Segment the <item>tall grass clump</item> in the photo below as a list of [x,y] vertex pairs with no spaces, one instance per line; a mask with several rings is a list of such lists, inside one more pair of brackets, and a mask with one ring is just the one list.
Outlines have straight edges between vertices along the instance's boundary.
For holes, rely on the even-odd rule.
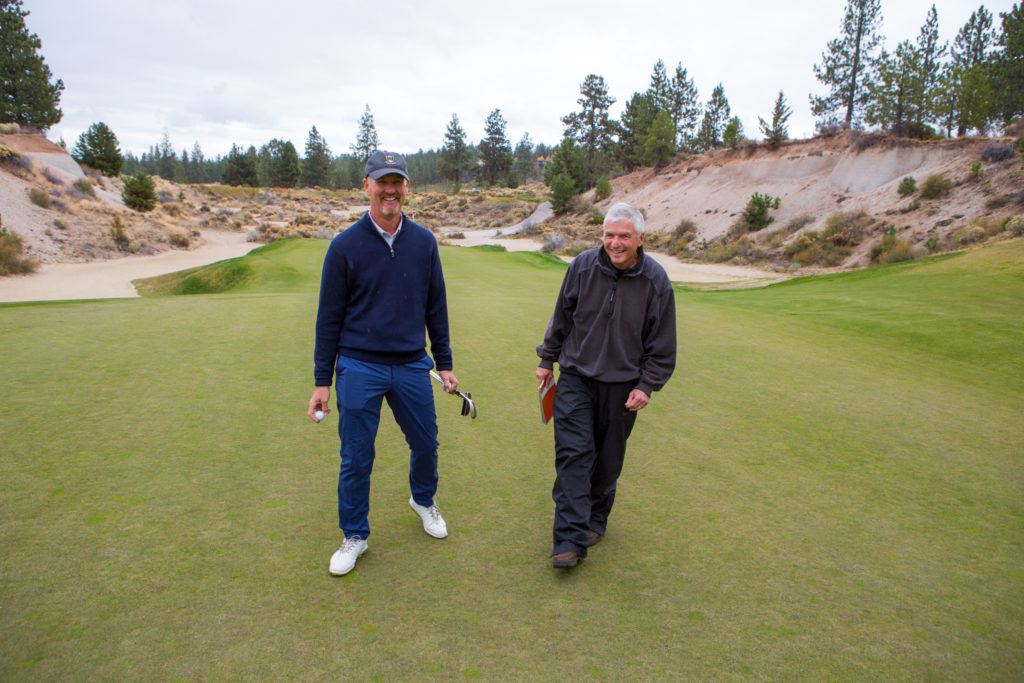
[[850,254],[853,248],[863,240],[863,236],[874,226],[875,220],[863,211],[837,212],[828,218],[822,231],[809,231],[798,236],[784,248],[784,254],[801,266],[813,265],[836,266],[843,262]]
[[51,197],[46,191],[40,188],[33,187],[28,189],[29,198],[32,203],[44,209],[52,209],[54,205]]
[[88,178],[79,178],[73,182],[73,188],[84,195],[95,197],[95,192],[92,184]]
[[34,272],[38,265],[36,260],[23,254],[23,241],[19,235],[9,232],[0,225],[0,276],[16,274],[25,274]]
[[1005,223],[1004,228],[1014,236],[1024,236],[1024,215],[1017,215],[1008,218]]
[[111,226],[108,233],[118,251],[130,251],[131,239],[125,228],[120,216],[115,216],[111,222]]
[[913,251],[913,243],[909,240],[897,240],[894,227],[884,233],[881,241],[871,247],[871,261],[878,264],[885,264],[913,260],[915,257]]
[[920,196],[925,199],[933,199],[943,197],[948,195],[952,188],[952,182],[941,174],[928,176],[921,187]]

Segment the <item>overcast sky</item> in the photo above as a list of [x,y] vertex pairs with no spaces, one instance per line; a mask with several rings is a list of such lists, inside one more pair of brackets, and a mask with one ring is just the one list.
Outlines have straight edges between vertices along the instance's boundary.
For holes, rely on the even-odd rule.
[[[794,111],[789,123],[791,137],[809,137],[815,129],[807,94],[824,92],[812,72],[829,40],[838,36],[846,0],[718,0],[714,2],[670,2],[666,0],[591,1],[576,3],[528,0],[491,4],[479,0],[360,2],[341,0],[24,0],[27,27],[42,40],[42,54],[55,77],[64,79],[63,120],[47,133],[51,140],[63,138],[70,147],[90,124],[101,121],[112,127],[124,151],[141,154],[167,134],[177,152],[199,143],[206,157],[226,154],[233,142],[258,148],[273,138],[291,140],[302,157],[310,128],[315,125],[336,155],[350,150],[365,105],[372,110],[382,147],[408,153],[441,146],[448,121],[457,114],[470,142],[480,141],[488,112],[500,108],[513,146],[527,132],[535,143],[557,144],[563,133],[560,117],[578,109],[579,86],[589,73],[603,76],[616,103],[611,108],[616,119],[632,93],[647,90],[654,63],[661,57],[671,74],[680,61],[694,81],[703,104],[719,82],[749,136],[758,136],[758,115],[767,119],[780,89]],[[901,40],[916,38],[932,0],[882,0],[882,31],[890,50]],[[980,3],[975,0],[936,0],[941,36],[950,41]],[[985,2],[1000,26],[998,13],[1011,10],[1012,0]]]

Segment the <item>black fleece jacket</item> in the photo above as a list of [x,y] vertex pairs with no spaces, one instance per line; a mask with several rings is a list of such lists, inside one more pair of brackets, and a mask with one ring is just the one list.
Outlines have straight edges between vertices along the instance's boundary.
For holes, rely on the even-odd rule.
[[638,263],[622,272],[613,266],[603,248],[599,247],[582,253],[574,259],[565,276],[543,342],[537,349],[541,367],[551,369],[556,361],[562,370],[605,382],[637,382],[636,387],[648,394],[661,389],[673,372],[676,360],[676,321],[673,289],[664,269],[640,249]]

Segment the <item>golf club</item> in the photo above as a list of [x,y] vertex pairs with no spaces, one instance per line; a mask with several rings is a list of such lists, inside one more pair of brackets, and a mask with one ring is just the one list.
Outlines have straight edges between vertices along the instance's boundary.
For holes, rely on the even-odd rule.
[[[476,408],[470,393],[463,393],[456,390],[454,394],[463,399],[463,403],[461,413],[464,416],[468,415],[474,420],[477,414]],[[444,386],[444,381],[438,374],[431,370],[430,375],[436,380]]]

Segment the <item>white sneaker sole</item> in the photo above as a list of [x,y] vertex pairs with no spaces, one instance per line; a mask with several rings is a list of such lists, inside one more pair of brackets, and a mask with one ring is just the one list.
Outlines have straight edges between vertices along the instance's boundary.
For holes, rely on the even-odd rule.
[[[343,571],[337,571],[329,565],[329,573],[333,576],[343,576],[351,572],[355,568],[356,562],[354,561],[351,566]],[[364,547],[359,553],[356,558],[357,561],[366,551],[369,547]]]

